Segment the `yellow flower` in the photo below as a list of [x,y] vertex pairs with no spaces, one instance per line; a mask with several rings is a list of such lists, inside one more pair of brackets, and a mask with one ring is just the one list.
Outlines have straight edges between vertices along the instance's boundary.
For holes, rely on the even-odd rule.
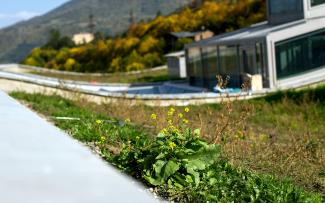
[[175,143],[171,141],[170,143],[169,141],[169,147],[170,149],[174,149],[176,146],[176,144]]
[[101,120],[96,120],[97,125],[98,124],[102,124],[104,122]]
[[180,114],[179,112],[178,117],[182,119],[184,116],[181,112]]
[[151,114],[151,119],[156,120],[157,119],[157,115],[155,114]]
[[160,133],[165,134],[169,133],[167,132],[169,131],[165,128],[161,130]]
[[139,140],[141,138],[138,136],[136,136],[136,139]]
[[169,128],[170,132],[176,133],[180,133],[179,132],[178,128],[172,125],[170,125]]
[[187,119],[183,119],[183,123],[188,124],[189,121]]
[[173,116],[176,110],[174,108],[170,108],[168,112],[168,116]]
[[100,142],[98,143],[103,144],[106,142],[106,137],[105,136],[101,136],[100,138]]
[[187,114],[190,110],[187,106],[184,110]]
[[125,123],[130,123],[131,121],[128,117],[126,120],[125,118]]
[[170,119],[167,121],[169,125],[172,125],[173,123],[174,122]]

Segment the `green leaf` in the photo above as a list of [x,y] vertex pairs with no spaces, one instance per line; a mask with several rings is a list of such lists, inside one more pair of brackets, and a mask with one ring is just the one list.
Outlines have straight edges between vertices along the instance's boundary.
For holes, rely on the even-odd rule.
[[200,173],[195,171],[194,170],[189,168],[188,170],[187,168],[187,172],[193,176],[195,184],[198,185],[200,182]]
[[167,136],[163,133],[159,133],[157,136],[157,138],[163,138]]
[[192,176],[188,175],[186,175],[186,182],[190,183],[190,184],[194,182]]
[[162,169],[166,164],[166,161],[158,160],[153,166],[154,169],[157,176],[160,177],[161,177],[161,173]]
[[173,161],[168,161],[166,165],[162,168],[161,175],[164,180],[166,180],[172,175],[179,170],[179,164],[178,164]]
[[155,186],[159,186],[159,185],[163,184],[163,183],[162,179],[155,179],[149,176],[145,176],[144,179],[146,180],[151,184]]
[[210,178],[209,180],[209,184],[213,186],[214,185],[219,181],[215,178]]
[[188,185],[188,182],[184,181],[187,179],[183,177],[185,176],[178,175],[180,174],[178,173],[176,173],[173,177],[174,182],[175,186],[180,185],[183,187]]
[[157,141],[156,140],[157,144],[161,145],[165,145],[166,144],[162,141],[158,140]]
[[189,164],[186,164],[186,168],[194,170],[204,170],[206,168],[207,164],[201,160],[197,159],[196,160],[192,160],[187,163]]
[[[188,163],[195,162],[191,164],[198,166],[197,167],[197,168],[203,168],[202,164],[203,162],[206,166],[204,167],[206,167],[214,163],[217,157],[219,156],[220,152],[220,147],[217,145],[209,145],[205,147],[200,149],[199,151],[192,155],[187,156],[186,158],[188,161]],[[200,169],[202,170],[204,169]]]
[[154,168],[156,178],[153,177],[151,173],[147,173],[147,174],[144,178],[151,184],[156,186],[160,185],[164,183],[164,180],[161,175],[162,168],[166,165],[166,162],[161,160],[158,160],[153,166],[153,170]]
[[191,149],[185,149],[184,152],[188,154],[192,154],[195,153],[195,150]]
[[161,153],[155,158],[157,159],[161,159],[165,157],[167,155],[165,153]]

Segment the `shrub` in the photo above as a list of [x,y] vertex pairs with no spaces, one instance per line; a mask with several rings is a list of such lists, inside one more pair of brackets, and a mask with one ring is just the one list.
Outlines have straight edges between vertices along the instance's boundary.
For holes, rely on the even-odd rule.
[[142,63],[134,62],[131,64],[130,64],[126,67],[126,71],[134,71],[143,70],[145,67]]
[[32,66],[40,66],[40,63],[35,60],[37,59],[31,57],[27,58],[24,62],[24,64]]
[[76,65],[76,61],[74,59],[70,58],[68,59],[67,59],[66,63],[64,65],[64,69],[69,71],[73,70],[75,65]]
[[145,55],[144,56],[142,60],[146,67],[154,67],[162,64],[164,60],[161,59],[158,53],[154,52],[155,53],[149,53]]
[[109,72],[122,72],[123,68],[122,70],[123,66],[123,61],[121,57],[118,57],[113,59],[111,64],[109,68]]
[[159,48],[159,42],[160,44],[159,40],[151,36],[146,37],[142,42],[141,42],[139,47],[138,50],[140,54],[145,54],[150,52],[155,51]]

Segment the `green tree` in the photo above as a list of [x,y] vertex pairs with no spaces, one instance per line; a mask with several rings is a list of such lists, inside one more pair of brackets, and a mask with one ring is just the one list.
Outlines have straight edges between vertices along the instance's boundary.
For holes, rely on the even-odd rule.
[[50,32],[50,36],[48,41],[43,48],[48,49],[54,49],[58,50],[65,47],[71,47],[75,46],[74,42],[69,37],[65,36],[61,36],[61,34],[59,30],[53,29]]

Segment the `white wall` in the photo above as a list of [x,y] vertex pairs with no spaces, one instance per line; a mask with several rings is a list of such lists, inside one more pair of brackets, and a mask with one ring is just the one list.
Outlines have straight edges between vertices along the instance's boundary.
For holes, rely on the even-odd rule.
[[313,18],[323,16],[325,17],[325,4],[322,4],[317,6],[311,7],[311,0],[306,0],[304,1],[305,5],[305,17],[308,18]]
[[[270,33],[267,37],[268,64],[270,80],[270,88],[276,88],[286,86],[283,84],[292,84],[293,80],[299,82],[301,76],[297,76],[286,79],[277,80],[276,75],[276,66],[275,47],[275,43],[281,41],[285,40],[318,30],[325,28],[325,18],[319,18],[315,19],[310,19],[303,23],[289,28]],[[311,82],[315,79],[320,79],[317,77],[311,77],[313,74],[316,75],[318,74],[321,78],[324,75],[319,75],[319,71],[310,71],[308,75]],[[320,71],[325,73],[325,67]]]
[[185,57],[181,57],[179,63],[180,61],[180,76],[181,78],[185,78],[187,77],[186,64],[186,59]]

